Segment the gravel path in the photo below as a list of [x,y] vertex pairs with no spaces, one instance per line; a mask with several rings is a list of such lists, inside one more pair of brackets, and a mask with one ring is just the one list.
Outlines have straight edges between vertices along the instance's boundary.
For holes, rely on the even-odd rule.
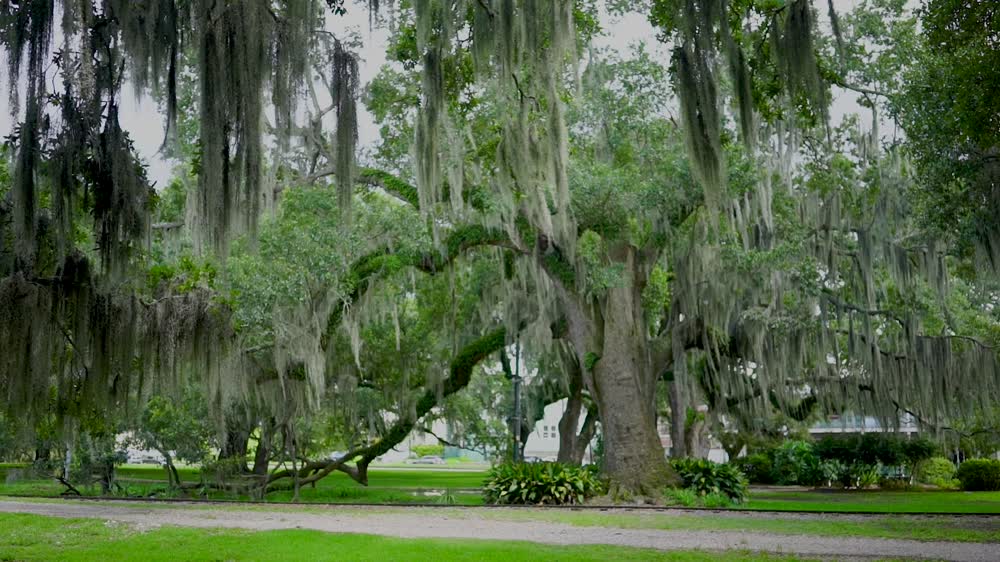
[[208,509],[193,505],[173,504],[169,507],[115,501],[38,503],[0,500],[0,512],[33,514],[62,517],[95,518],[127,523],[147,530],[163,525],[209,528],[218,527],[258,530],[307,529],[338,533],[359,533],[408,538],[446,538],[516,540],[558,545],[597,544],[671,550],[749,550],[828,559],[900,558],[963,561],[997,561],[1000,548],[998,544],[934,542],[887,539],[785,535],[731,531],[685,531],[620,529],[600,527],[580,527],[541,521],[504,521],[480,517],[475,510],[446,514],[424,509],[387,511],[383,508],[350,508],[349,513],[339,510],[281,511]]

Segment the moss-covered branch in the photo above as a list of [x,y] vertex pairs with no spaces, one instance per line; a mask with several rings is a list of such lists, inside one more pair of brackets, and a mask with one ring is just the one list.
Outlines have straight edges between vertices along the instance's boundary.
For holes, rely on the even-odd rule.
[[411,205],[415,208],[419,208],[419,196],[416,188],[393,175],[387,172],[371,168],[362,168],[358,174],[358,182],[369,186],[381,188],[387,193]]
[[[300,486],[310,484],[324,478],[334,471],[344,472],[361,484],[367,485],[367,468],[374,459],[386,453],[405,439],[413,429],[418,421],[439,404],[440,400],[461,391],[469,384],[475,366],[494,353],[503,348],[506,342],[506,329],[501,327],[495,329],[463,347],[452,360],[449,369],[449,376],[444,382],[440,392],[434,389],[427,389],[415,405],[415,416],[398,419],[382,437],[373,443],[353,450],[337,460],[308,462],[297,471],[287,470],[278,471],[270,475],[267,481],[268,490],[275,488],[274,484],[285,479],[293,478],[298,474]],[[354,467],[345,463],[350,461],[356,461]]]

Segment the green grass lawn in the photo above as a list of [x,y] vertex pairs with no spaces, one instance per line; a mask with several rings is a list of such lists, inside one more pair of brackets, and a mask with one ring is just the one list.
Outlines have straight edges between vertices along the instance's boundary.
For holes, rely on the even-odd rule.
[[753,491],[746,509],[788,511],[829,511],[895,513],[934,512],[941,513],[981,513],[985,514],[1000,513],[1000,492],[927,491],[903,491]]
[[[461,505],[481,505],[480,487],[486,476],[486,471],[460,471],[437,468],[388,468],[376,467],[369,470],[369,487],[361,486],[342,473],[334,473],[317,483],[315,487],[304,487],[300,492],[300,501],[320,503],[363,503],[382,504],[453,503]],[[1000,492],[901,491],[754,491],[744,509],[786,511],[831,511],[893,513],[938,512],[1000,514]],[[118,474],[129,495],[147,496],[158,491],[159,498],[166,495],[166,473],[161,467],[149,465],[127,465],[119,469]],[[65,489],[53,480],[26,480],[7,476],[20,468],[15,465],[0,465],[0,495],[57,496]],[[198,482],[200,477],[197,468],[179,468],[180,477],[186,482]],[[268,494],[267,501],[291,501],[294,492],[287,490]],[[209,499],[249,499],[224,492],[210,492]],[[86,495],[99,495],[99,488],[93,486],[80,488]],[[445,499],[435,494],[442,491],[447,491]]]
[[430,539],[410,540],[364,535],[340,535],[311,531],[275,531],[259,532],[232,530],[165,528],[144,532],[122,525],[109,525],[100,520],[51,518],[41,516],[0,514],[0,560],[47,561],[76,561],[133,560],[145,562],[182,560],[193,561],[238,560],[242,561],[305,560],[341,560],[346,557],[354,561],[423,561],[427,560],[482,561],[506,560],[529,561],[671,561],[684,562],[783,560],[797,560],[793,558],[737,553],[671,552],[604,546],[582,546],[560,547],[517,542]]
[[[701,515],[695,514],[676,515],[659,513],[637,514],[604,513],[582,511],[492,510],[483,512],[477,512],[477,516],[502,520],[555,522],[584,527],[607,527],[629,529],[712,531],[739,531],[799,535],[888,538],[933,541],[978,542],[1000,542],[1000,521],[995,525],[975,524],[958,519],[895,516],[866,518],[862,521],[817,520],[797,518]],[[462,512],[455,511],[453,516],[460,517]]]
[[[479,490],[486,475],[485,470],[468,470],[412,468],[386,468],[376,467],[369,470],[369,485],[365,487],[352,480],[345,474],[337,472],[318,482],[315,487],[307,486],[300,489],[300,501],[320,503],[363,503],[386,504],[433,503],[444,501],[460,505],[482,505],[482,499]],[[131,496],[148,496],[152,493],[166,494],[166,472],[158,466],[146,465],[126,465],[118,469],[119,482]],[[11,495],[49,497],[58,496],[65,488],[54,480],[7,478],[7,474],[21,467],[9,465],[0,467],[0,495]],[[198,468],[178,468],[182,481],[195,483],[201,479]],[[294,492],[289,490],[269,493],[266,501],[291,501]],[[208,498],[246,500],[250,498],[221,491],[211,491]],[[80,486],[80,491],[87,495],[100,495],[98,486]],[[439,492],[445,492],[447,497],[442,499]]]

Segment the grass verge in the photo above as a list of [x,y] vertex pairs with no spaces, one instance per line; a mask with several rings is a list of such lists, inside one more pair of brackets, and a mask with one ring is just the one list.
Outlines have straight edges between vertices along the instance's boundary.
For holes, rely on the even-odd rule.
[[1000,492],[979,492],[929,491],[907,491],[756,491],[752,492],[749,503],[743,508],[761,510],[794,511],[830,511],[888,513],[967,513],[990,514],[1000,513]]
[[1000,520],[995,524],[974,523],[960,519],[913,517],[874,517],[857,520],[818,519],[688,514],[678,515],[653,513],[641,514],[600,513],[577,511],[484,510],[476,513],[482,517],[516,521],[540,521],[560,523],[583,527],[605,527],[627,529],[710,531],[740,531],[795,535],[882,538],[935,541],[970,542],[1000,542]]
[[[447,503],[461,505],[482,505],[482,499],[479,490],[485,477],[485,471],[470,471],[400,468],[372,468],[369,472],[369,486],[361,486],[342,473],[334,473],[312,486],[303,487],[300,491],[300,501],[304,503],[363,503],[378,504]],[[150,497],[171,497],[166,488],[166,473],[162,468],[154,466],[123,466],[118,471],[118,479],[127,496]],[[50,497],[57,497],[65,488],[53,480],[16,478],[7,477],[14,468],[0,469],[0,495]],[[200,478],[198,469],[181,467],[178,471],[183,482],[198,482]],[[250,498],[222,491],[208,491],[207,499],[247,500]],[[268,493],[267,500],[276,502],[291,501],[293,493],[290,489]],[[99,496],[98,486],[78,486],[81,492],[89,496]]]
[[409,540],[365,535],[340,535],[311,531],[271,531],[259,532],[232,530],[165,528],[142,532],[128,526],[107,524],[101,521],[86,519],[59,519],[40,516],[0,514],[0,560],[49,561],[68,561],[133,560],[146,562],[184,560],[192,561],[211,560],[269,561],[276,560],[342,560],[347,552],[352,561],[413,561],[436,560],[474,561],[495,560],[540,561],[674,561],[681,562],[791,560],[797,559],[747,553],[673,552],[606,546],[574,546],[562,547],[516,542],[422,539]]

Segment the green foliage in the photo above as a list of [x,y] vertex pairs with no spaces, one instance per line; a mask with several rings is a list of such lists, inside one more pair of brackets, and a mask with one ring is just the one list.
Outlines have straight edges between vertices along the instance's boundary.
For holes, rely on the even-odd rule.
[[672,460],[671,464],[683,481],[685,488],[692,489],[699,495],[706,498],[706,506],[708,496],[714,494],[721,494],[732,502],[743,503],[748,499],[748,483],[746,478],[735,465],[715,463],[711,461],[703,459],[682,458]]
[[803,441],[786,441],[774,450],[773,457],[773,474],[777,484],[790,485],[800,485],[813,486],[821,483],[824,476],[820,460],[815,451],[812,443]]
[[885,477],[880,477],[877,482],[879,489],[885,491],[907,491],[914,488],[907,479],[903,478]]
[[872,487],[879,483],[881,474],[878,465],[854,464],[851,468],[851,474],[853,478],[854,487],[860,489],[864,489]]
[[147,272],[146,286],[154,295],[164,292],[168,289],[178,293],[189,292],[199,288],[215,289],[218,268],[210,261],[197,259],[189,255],[180,257],[176,264],[160,263],[152,265]]
[[902,460],[912,469],[921,462],[930,459],[940,448],[938,445],[926,438],[919,437],[902,441]]
[[735,501],[727,495],[721,492],[712,492],[705,495],[701,498],[704,507],[709,508],[714,508],[716,509],[729,507],[735,503],[741,503]]
[[774,484],[773,462],[770,454],[762,451],[753,453],[742,459],[738,459],[739,467],[750,483],[755,484]]
[[955,476],[957,469],[955,465],[948,459],[944,457],[932,457],[918,464],[914,472],[914,477],[917,482],[925,484],[930,484],[942,488],[950,488],[957,487]]
[[509,424],[496,412],[510,412],[512,407],[511,381],[507,377],[499,376],[480,368],[473,375],[467,388],[461,392],[446,398],[440,412],[436,410],[428,415],[446,420],[450,429],[449,439],[455,444],[469,450],[480,452],[486,457],[505,454],[511,443],[511,434]]
[[208,415],[207,405],[202,395],[189,388],[179,398],[153,397],[148,401],[141,417],[140,424],[135,433],[135,440],[141,447],[156,450],[163,454],[170,470],[173,470],[173,459],[195,464],[207,461],[216,433]]
[[833,461],[846,470],[854,467],[854,476],[864,473],[859,467],[873,467],[879,465],[899,468],[910,471],[920,462],[931,457],[938,448],[936,444],[925,438],[918,437],[909,439],[891,434],[868,433],[861,435],[851,435],[835,437],[829,436],[815,444],[815,452],[823,461]]
[[1000,491],[1000,460],[990,459],[972,459],[964,462],[959,466],[955,476],[961,483],[962,489],[966,491]]
[[664,495],[668,504],[674,505],[678,505],[686,507],[692,507],[697,504],[700,496],[696,490],[692,488],[670,488],[665,491]]
[[489,474],[483,488],[484,499],[487,503],[500,504],[518,504],[551,505],[580,504],[592,497],[604,493],[606,487],[594,467],[578,467],[554,463],[506,463],[494,467]]
[[70,481],[75,483],[88,485],[99,482],[103,494],[109,493],[118,487],[116,474],[117,466],[125,463],[127,459],[125,452],[117,447],[113,433],[97,431],[93,433],[84,433],[77,442],[70,473]]
[[443,456],[444,452],[444,445],[417,445],[410,448],[412,452],[418,457],[429,456]]

